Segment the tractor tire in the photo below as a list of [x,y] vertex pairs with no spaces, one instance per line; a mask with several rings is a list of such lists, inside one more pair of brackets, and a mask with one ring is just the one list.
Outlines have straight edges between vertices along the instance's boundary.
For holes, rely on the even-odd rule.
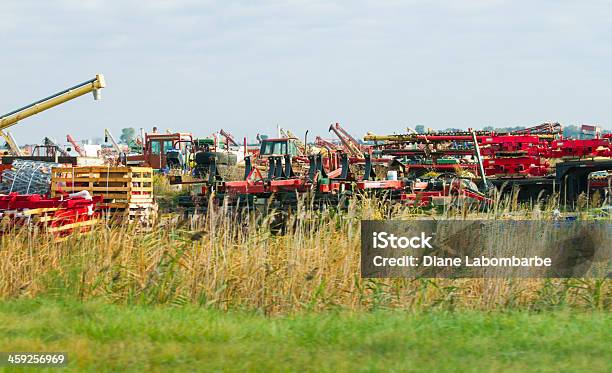
[[195,153],[195,161],[197,165],[207,165],[211,163],[210,161],[212,158],[216,158],[216,157],[215,153],[211,152],[207,152],[202,151]]

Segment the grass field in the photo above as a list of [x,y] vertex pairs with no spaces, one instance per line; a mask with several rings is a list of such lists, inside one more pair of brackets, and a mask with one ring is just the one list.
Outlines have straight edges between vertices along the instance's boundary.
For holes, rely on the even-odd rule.
[[[286,232],[280,234],[271,228],[276,224],[272,216],[239,219],[223,210],[211,210],[204,219],[167,220],[147,230],[132,226],[101,225],[89,234],[75,235],[59,242],[42,232],[19,229],[0,236],[0,351],[66,351],[69,355],[69,370],[78,371],[469,371],[606,372],[612,367],[612,348],[610,344],[612,292],[609,278],[532,279],[528,278],[404,279],[366,279],[360,277],[360,219],[418,219],[430,216],[428,211],[395,210],[377,200],[365,200],[340,214],[333,211],[317,212],[303,206],[286,217]],[[446,212],[443,218],[464,219],[550,219],[550,210],[513,209],[510,203],[507,208],[489,212]],[[531,244],[532,236],[516,244]]]
[[[371,210],[350,212],[343,215],[330,213],[320,216],[308,216],[309,211],[289,218],[291,231],[281,236],[270,232],[270,221],[236,221],[224,214],[212,215],[202,222],[197,221],[156,227],[144,232],[129,226],[101,226],[89,235],[78,235],[56,243],[48,235],[22,230],[0,236],[0,299],[34,298],[48,296],[79,300],[103,300],[109,303],[133,305],[196,305],[223,310],[252,310],[268,315],[282,315],[307,311],[367,311],[392,308],[411,311],[448,310],[475,310],[498,311],[523,310],[535,311],[566,306],[586,310],[610,310],[612,305],[612,288],[609,280],[603,278],[581,279],[480,278],[466,279],[364,279],[360,277],[360,217],[371,218]],[[515,244],[530,245],[532,240],[527,236]]]
[[381,370],[410,371],[530,371],[546,372],[571,371],[605,372],[610,370],[612,349],[609,339],[612,324],[609,312],[586,312],[560,311],[540,313],[514,312],[507,313],[463,312],[410,313],[398,311],[311,313],[269,318],[257,313],[225,312],[190,306],[181,307],[159,306],[120,306],[97,302],[58,301],[40,298],[36,300],[13,300],[0,303],[0,351],[40,350],[69,352],[69,369],[76,371],[214,370],[229,371],[259,370],[264,371],[377,371]]

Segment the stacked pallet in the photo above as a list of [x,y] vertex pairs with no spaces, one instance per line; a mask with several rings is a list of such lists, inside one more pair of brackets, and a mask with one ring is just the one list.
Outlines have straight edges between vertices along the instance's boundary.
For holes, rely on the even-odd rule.
[[153,169],[148,167],[126,167],[93,166],[89,167],[58,167],[52,169],[51,188],[51,196],[55,196],[82,191],[87,191],[93,196],[101,196],[104,206],[115,218],[127,218],[131,221],[150,223],[154,221],[157,215],[157,205],[154,200],[153,191]]

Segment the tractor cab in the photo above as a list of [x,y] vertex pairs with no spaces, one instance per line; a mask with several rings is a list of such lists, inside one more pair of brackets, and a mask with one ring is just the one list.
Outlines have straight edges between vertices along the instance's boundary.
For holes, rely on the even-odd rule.
[[127,165],[134,165],[147,166],[156,169],[164,169],[170,166],[174,167],[184,165],[187,161],[192,150],[193,139],[191,134],[183,133],[173,133],[169,134],[155,133],[145,134],[145,141],[143,154],[131,155],[127,157]]
[[215,142],[215,140],[211,138],[198,138],[194,139],[194,147],[196,151],[204,151],[208,152],[217,150],[216,149]]
[[173,148],[166,151],[166,168],[170,170],[175,170],[179,169],[185,171],[189,170],[190,166],[190,161],[192,160],[195,149],[194,143],[190,140],[179,140],[173,142]]
[[261,140],[259,155],[262,158],[266,158],[270,156],[283,156],[285,155],[298,156],[299,154],[298,148],[296,142],[299,139],[290,137],[288,138],[267,138]]

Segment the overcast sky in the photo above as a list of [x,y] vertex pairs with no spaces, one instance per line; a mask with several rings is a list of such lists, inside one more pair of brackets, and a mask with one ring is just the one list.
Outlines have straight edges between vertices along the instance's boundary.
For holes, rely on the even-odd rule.
[[256,133],[274,133],[277,123],[301,135],[309,128],[311,135],[325,135],[330,122],[338,121],[358,137],[367,131],[389,134],[420,123],[431,128],[531,125],[554,120],[566,124],[596,123],[610,129],[612,121],[612,6],[606,1],[496,1],[492,0],[458,1],[183,1],[177,0],[119,1],[75,0],[53,1],[3,1],[0,6],[0,40],[2,45],[0,102],[2,114],[103,72],[108,84],[99,103],[88,95],[25,120],[11,129],[21,144],[37,142],[45,135],[63,140],[68,132],[77,138],[101,137],[106,126],[119,136],[120,129],[127,126],[191,131],[203,136],[224,127],[238,137],[253,138]]

